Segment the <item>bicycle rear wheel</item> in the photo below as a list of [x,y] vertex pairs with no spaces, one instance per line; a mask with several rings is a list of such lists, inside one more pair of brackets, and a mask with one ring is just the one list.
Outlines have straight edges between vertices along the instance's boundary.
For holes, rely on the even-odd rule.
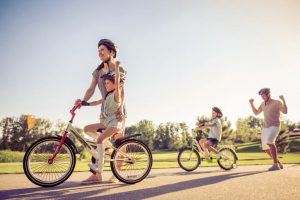
[[226,170],[230,170],[237,167],[236,166],[237,157],[234,151],[230,148],[223,148],[219,150],[220,154],[223,155],[218,161],[217,159],[218,164],[222,169]]
[[32,144],[26,152],[24,156],[23,163],[23,167],[25,174],[30,181],[37,185],[45,187],[51,187],[62,183],[69,178],[73,171],[75,166],[76,162],[75,152],[68,143],[64,143],[55,158],[52,163],[48,161],[52,156],[60,142],[60,138],[54,137],[47,137],[39,140]]
[[146,144],[141,141],[134,139],[130,139],[123,142],[118,146],[117,150],[113,151],[111,158],[113,160],[109,163],[111,164],[111,169],[116,178],[122,182],[129,184],[133,184],[141,181],[146,178],[150,171],[152,167],[152,155],[150,150]]
[[198,168],[198,167],[200,164],[200,158],[199,153],[195,150],[191,148],[183,148],[185,149],[181,149],[178,155],[178,156],[177,160],[180,167],[186,171],[193,171]]

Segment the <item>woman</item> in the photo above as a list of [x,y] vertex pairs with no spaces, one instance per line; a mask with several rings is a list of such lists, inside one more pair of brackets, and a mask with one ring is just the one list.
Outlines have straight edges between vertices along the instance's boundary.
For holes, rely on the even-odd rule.
[[[75,103],[76,105],[82,101],[88,101],[93,95],[97,85],[99,89],[102,97],[102,98],[106,97],[107,93],[105,86],[105,82],[103,76],[109,73],[114,73],[116,64],[117,49],[115,45],[111,40],[107,39],[101,39],[98,43],[98,52],[100,60],[102,61],[100,65],[96,68],[92,74],[92,81],[90,85],[85,94],[83,99],[77,99]],[[104,109],[104,104],[101,105],[100,121],[97,123],[91,124],[84,127],[84,132],[96,140],[99,136],[99,133],[97,133],[97,129],[102,128],[102,124],[105,122]],[[120,84],[121,90],[120,94],[121,100],[117,115],[118,120],[123,123],[123,130],[124,128],[125,119],[124,98],[124,83]],[[100,181],[101,177],[96,175],[92,175],[82,183],[98,182]],[[121,74],[127,74],[123,67],[119,66],[119,70]],[[113,176],[110,180],[114,181],[116,180]],[[118,136],[122,138],[122,134]]]

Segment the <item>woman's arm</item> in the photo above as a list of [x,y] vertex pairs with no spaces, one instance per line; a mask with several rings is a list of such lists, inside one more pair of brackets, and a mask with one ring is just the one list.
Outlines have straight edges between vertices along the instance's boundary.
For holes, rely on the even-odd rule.
[[82,101],[88,101],[93,95],[97,84],[97,80],[93,75],[92,80],[92,81],[84,96],[85,97],[81,100],[82,99],[77,99],[75,102],[75,104],[78,104]]
[[90,104],[88,105],[92,106],[96,106],[102,104],[104,101],[104,99],[101,99],[96,101],[90,102]]
[[92,81],[84,96],[83,100],[86,101],[88,101],[93,95],[97,84],[97,80],[93,75]]

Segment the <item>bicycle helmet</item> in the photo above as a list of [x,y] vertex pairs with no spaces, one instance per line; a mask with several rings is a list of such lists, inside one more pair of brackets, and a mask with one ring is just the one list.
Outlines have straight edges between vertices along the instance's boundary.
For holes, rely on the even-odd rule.
[[[115,80],[115,71],[112,71],[108,73],[103,75],[103,76],[100,77],[103,78],[104,82],[106,80],[111,80],[114,84]],[[120,82],[124,82],[126,78],[126,74],[123,72],[119,72],[120,78]]]
[[212,107],[212,110],[217,113],[218,113],[218,117],[220,118],[224,115],[223,114],[220,108],[216,107]]
[[111,40],[107,39],[101,39],[98,43],[98,49],[100,45],[103,45],[107,47],[109,51],[113,51],[115,53],[114,58],[116,58],[117,54],[117,50],[116,46]]
[[266,95],[270,94],[270,88],[264,88],[260,90],[259,90],[258,94],[261,95],[265,94]]

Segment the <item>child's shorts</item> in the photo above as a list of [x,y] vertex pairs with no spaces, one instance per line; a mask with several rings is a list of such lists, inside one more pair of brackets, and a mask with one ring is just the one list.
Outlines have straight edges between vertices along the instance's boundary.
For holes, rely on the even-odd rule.
[[123,122],[118,121],[118,119],[114,118],[106,118],[105,121],[104,125],[106,126],[104,127],[114,127],[118,129],[120,131],[124,130],[123,129]]

